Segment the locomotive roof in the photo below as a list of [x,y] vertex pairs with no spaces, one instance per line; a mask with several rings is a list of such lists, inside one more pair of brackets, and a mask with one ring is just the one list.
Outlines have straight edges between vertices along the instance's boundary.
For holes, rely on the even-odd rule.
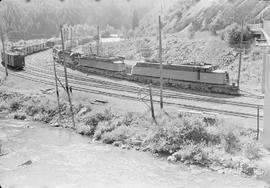
[[91,55],[89,56],[85,55],[87,56],[82,56],[82,60],[83,59],[95,60],[109,63],[115,63],[120,64],[121,62],[121,64],[125,62],[123,62],[124,58],[123,57],[119,57],[115,56],[116,57],[112,56],[114,57],[101,56]]
[[[191,63],[187,63],[189,64],[179,64],[181,65],[175,64],[165,64],[162,66],[166,69],[184,70],[187,71],[197,71],[199,70],[205,72],[209,72],[214,71],[217,67],[213,65],[209,64],[202,64],[195,63],[197,64]],[[142,67],[146,67],[159,68],[160,64],[158,63],[139,62],[138,62],[137,63],[135,66]]]

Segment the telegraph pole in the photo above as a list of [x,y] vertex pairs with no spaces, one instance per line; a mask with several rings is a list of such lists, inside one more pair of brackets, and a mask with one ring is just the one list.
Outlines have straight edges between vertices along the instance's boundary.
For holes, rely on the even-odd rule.
[[57,76],[56,69],[55,60],[53,60],[54,66],[55,81],[56,87],[56,93],[57,97],[58,107],[59,119],[61,119],[61,110],[60,105],[59,94],[58,85]]
[[70,36],[71,40],[70,38],[71,42],[70,40],[71,49],[72,51],[73,43],[73,34],[72,25],[71,27],[71,38]]
[[150,83],[149,88],[149,92],[150,100],[151,110],[151,114],[154,121],[155,119],[154,108],[153,104],[152,91],[152,86]]
[[2,45],[4,58],[2,55],[2,61],[4,61],[5,65],[5,71],[6,75],[5,76],[5,80],[6,80],[8,75],[7,64],[6,56],[5,51],[5,44],[3,32],[2,27],[0,27],[0,34]]
[[64,71],[65,75],[65,79],[66,89],[65,87],[68,96],[68,100],[70,105],[70,109],[72,116],[73,128],[75,128],[75,122],[74,117],[72,104],[71,100],[69,87],[68,84],[67,71],[64,52],[65,51],[64,40],[62,28],[62,24],[60,27],[61,37],[62,45],[63,59]]
[[241,31],[240,42],[240,46],[241,50],[240,48],[239,61],[239,66],[238,73],[238,77],[237,84],[239,89],[240,87],[240,79],[241,71],[242,57],[243,43],[243,34],[244,20],[242,20],[241,27]]
[[161,31],[162,29],[161,16],[159,16],[159,53],[160,69],[160,108],[163,109],[163,70],[162,55],[162,35]]
[[97,28],[97,56],[99,56],[99,52],[100,38],[100,29],[98,25]]

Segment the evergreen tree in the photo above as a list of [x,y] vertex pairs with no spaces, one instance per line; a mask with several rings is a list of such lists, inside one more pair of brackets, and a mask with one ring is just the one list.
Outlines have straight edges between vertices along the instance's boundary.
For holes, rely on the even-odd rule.
[[136,10],[133,11],[132,25],[132,29],[135,30],[135,28],[139,26],[139,21],[138,14]]

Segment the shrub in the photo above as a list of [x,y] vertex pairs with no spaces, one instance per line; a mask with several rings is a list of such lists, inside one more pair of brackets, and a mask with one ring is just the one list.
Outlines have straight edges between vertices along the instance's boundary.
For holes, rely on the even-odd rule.
[[[239,25],[235,25],[228,29],[227,28],[227,32],[229,45],[234,46],[239,46],[241,42],[241,27]],[[254,38],[252,32],[251,32],[249,27],[245,26],[243,32],[243,42],[246,46],[247,45],[252,42]]]
[[123,124],[127,126],[130,126],[131,124],[134,119],[134,113],[129,112],[127,113],[126,113],[123,120]]
[[262,155],[261,154],[260,150],[260,146],[257,142],[253,141],[250,141],[246,140],[243,147],[244,153],[247,158],[251,160],[255,160],[260,159]]
[[13,100],[10,102],[9,109],[12,111],[17,111],[21,106],[20,102],[15,100]]
[[118,127],[117,127],[110,132],[106,132],[101,136],[101,140],[105,143],[110,144],[114,142],[115,141],[121,141],[123,144],[127,139],[128,137],[129,139],[129,128],[126,126],[120,126]]
[[26,115],[23,113],[18,113],[14,114],[14,119],[19,120],[25,120],[26,119]]
[[[114,116],[114,115],[111,111],[106,109],[103,113],[98,113],[91,116],[86,119],[85,125],[89,127],[89,133],[87,134],[91,135],[94,135],[95,132],[97,127],[100,122],[107,121],[111,120]],[[99,140],[100,136],[99,134],[99,136],[96,135]],[[98,131],[100,131],[99,129]]]
[[240,150],[240,143],[239,136],[237,136],[233,130],[228,130],[228,132],[224,134],[224,148],[226,152],[231,153],[235,153],[235,152]]
[[32,116],[33,116],[39,112],[39,110],[37,106],[35,105],[31,105],[27,107],[26,107],[25,111],[27,115]]
[[100,122],[96,128],[94,135],[94,137],[96,140],[100,140],[102,135],[107,132],[111,132],[112,131],[117,127],[121,125],[121,122],[116,119],[108,121],[104,121]]
[[197,164],[205,166],[206,165],[210,164],[210,161],[208,152],[208,147],[204,144],[203,143],[201,144],[187,143],[189,144],[184,145],[182,149],[172,155],[178,160],[186,163],[193,164]]
[[1,103],[0,106],[0,112],[6,110],[8,110],[9,109],[7,105],[3,103]]
[[167,125],[160,127],[149,137],[148,136],[147,142],[149,142],[150,147],[154,152],[173,153],[179,150],[187,143],[191,142],[195,144],[203,143],[210,144],[216,144],[220,143],[220,139],[219,135],[215,135],[208,132],[207,127],[200,119],[195,120],[191,118],[184,118],[181,123],[181,119],[177,118],[172,121],[168,120],[166,123]]

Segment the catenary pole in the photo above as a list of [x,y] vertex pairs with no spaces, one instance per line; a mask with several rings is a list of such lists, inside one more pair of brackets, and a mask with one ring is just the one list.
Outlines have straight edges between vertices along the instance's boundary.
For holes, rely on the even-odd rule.
[[62,45],[63,61],[64,69],[65,79],[66,89],[65,87],[68,96],[68,100],[70,105],[70,109],[72,117],[73,128],[75,128],[75,122],[74,117],[72,104],[71,100],[69,87],[68,84],[67,71],[65,57],[64,53],[65,49],[64,42],[64,38],[62,29],[62,25],[60,26],[61,38]]

